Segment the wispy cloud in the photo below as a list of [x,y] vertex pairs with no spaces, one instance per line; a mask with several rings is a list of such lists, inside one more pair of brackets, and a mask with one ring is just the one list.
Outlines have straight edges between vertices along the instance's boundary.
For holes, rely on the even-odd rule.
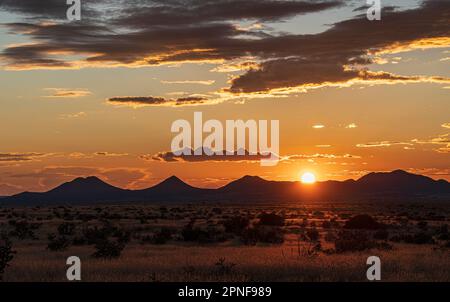
[[83,118],[87,116],[87,113],[83,112],[77,112],[79,113],[65,114],[61,114],[59,117],[59,119],[74,119]]
[[26,152],[28,153],[0,153],[0,162],[23,162],[34,161],[52,154],[44,153]]
[[358,127],[358,125],[354,123],[352,123],[348,125],[344,128],[350,129],[354,129]]
[[413,146],[413,144],[409,142],[388,141],[380,141],[378,142],[371,142],[367,143],[357,144],[356,147],[361,148],[375,148],[382,147],[401,146]]
[[138,97],[128,96],[126,97],[113,97],[108,99],[108,103],[115,105],[124,106],[128,106],[136,108],[150,106],[166,106],[173,107],[190,106],[203,105],[212,103],[207,98],[198,96],[192,96],[184,97],[176,99],[168,99],[161,97],[154,97],[150,96],[146,97]]
[[385,141],[373,142],[357,144],[356,147],[361,148],[377,148],[381,147],[402,146],[406,150],[413,150],[415,145],[435,145],[439,146],[438,148],[433,150],[442,153],[450,153],[450,139],[449,134],[443,134],[435,137],[424,139],[413,139],[409,141],[403,141],[405,142],[397,141]]
[[130,154],[126,153],[119,153],[103,152],[97,152],[94,154],[98,156],[113,157],[120,157],[127,156]]
[[85,89],[78,89],[58,88],[46,88],[43,90],[49,91],[50,95],[46,95],[45,97],[50,98],[78,98],[88,96],[92,94],[89,90]]
[[411,141],[417,144],[433,145],[437,145],[439,147],[438,148],[434,150],[440,153],[450,153],[450,134],[446,133],[448,134],[443,134],[436,137],[434,137],[427,139],[414,139]]
[[213,80],[190,80],[178,81],[174,81],[162,80],[161,83],[164,84],[188,84],[193,85],[191,84],[202,85],[212,85],[216,82]]

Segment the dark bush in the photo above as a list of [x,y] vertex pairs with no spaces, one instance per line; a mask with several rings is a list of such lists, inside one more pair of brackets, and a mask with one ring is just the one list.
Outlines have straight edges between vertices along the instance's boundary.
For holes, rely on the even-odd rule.
[[9,224],[14,227],[14,231],[11,231],[10,235],[16,237],[21,240],[29,238],[32,239],[36,239],[36,237],[34,231],[40,228],[40,224],[34,223],[30,223],[24,220],[20,221],[10,220]]
[[445,224],[439,227],[436,232],[436,235],[439,240],[448,240],[450,239],[450,235],[448,230],[448,226],[449,225]]
[[173,233],[171,229],[166,228],[162,228],[161,230],[157,232],[152,236],[151,237],[151,243],[154,244],[164,244],[168,241],[172,239],[172,235]]
[[317,229],[315,228],[309,228],[311,229],[307,229],[306,234],[308,240],[313,241],[317,241],[319,239],[320,235]]
[[420,228],[422,230],[426,230],[428,226],[428,225],[427,221],[421,221],[417,223],[418,228]]
[[95,246],[96,251],[93,255],[93,257],[98,258],[111,259],[120,257],[120,256],[122,252],[125,247],[125,245],[126,244],[111,240],[103,240],[105,241],[98,242]]
[[64,236],[71,236],[75,234],[75,224],[71,223],[68,223],[67,222],[60,224],[58,227],[58,231],[59,235]]
[[417,232],[419,233],[411,234],[406,234],[393,236],[390,241],[399,242],[404,242],[410,244],[434,244],[436,243],[432,235],[429,234],[424,232]]
[[83,232],[83,235],[86,240],[87,244],[95,244],[100,241],[104,241],[105,240],[111,235],[110,232],[103,228],[93,227],[89,227],[84,229],[83,228],[82,234]]
[[377,240],[388,240],[389,236],[389,232],[387,230],[383,229],[379,230],[378,230],[373,234],[373,238]]
[[162,228],[161,230],[154,235],[154,243],[157,244],[163,244],[172,239],[173,230],[166,228]]
[[327,229],[331,228],[332,227],[332,223],[329,221],[323,221],[322,224],[322,228]]
[[75,236],[72,241],[72,244],[75,246],[82,246],[87,244],[87,242],[86,238],[85,238],[81,236]]
[[237,235],[241,234],[243,230],[247,228],[249,224],[249,219],[245,217],[240,216],[236,216],[228,219],[223,222],[224,227],[226,232],[228,233],[232,233]]
[[335,240],[335,249],[337,253],[348,252],[358,251],[362,251],[373,248],[376,246],[375,242],[371,241],[368,237],[366,232],[358,231],[340,231]]
[[225,258],[220,258],[215,264],[216,269],[217,267],[217,273],[220,275],[225,275],[230,274],[232,273],[234,268],[236,265],[235,263],[227,262],[226,262]]
[[381,229],[383,226],[375,220],[375,219],[368,215],[358,215],[351,218],[345,223],[344,228],[347,229],[357,229],[374,230]]
[[276,227],[263,226],[259,225],[254,227],[245,229],[241,235],[241,240],[244,244],[249,245],[254,245],[259,242],[263,243],[280,244],[284,242],[284,234],[281,228]]
[[204,228],[195,227],[190,223],[182,229],[181,235],[182,235],[184,241],[192,242],[207,243],[211,243],[224,241],[226,238],[223,233],[219,232],[216,228],[208,228],[204,229]]
[[222,213],[222,209],[218,208],[214,208],[213,207],[212,212],[217,215],[221,215]]
[[260,221],[259,221],[261,225],[272,226],[284,226],[285,222],[285,218],[274,213],[269,213],[271,214],[265,213],[264,213],[259,216]]
[[50,234],[48,237],[49,241],[47,247],[48,250],[53,251],[63,251],[67,249],[70,246],[71,242],[67,237],[63,236],[57,236],[53,234]]
[[90,227],[83,229],[83,235],[86,241],[89,245],[104,241],[111,237],[115,238],[121,243],[128,243],[130,240],[130,233],[125,231],[122,229],[113,226],[106,223],[102,228],[94,227]]
[[5,235],[0,236],[0,281],[4,280],[3,279],[3,275],[6,269],[9,266],[10,260],[11,262],[16,252],[12,250],[12,243],[9,238]]

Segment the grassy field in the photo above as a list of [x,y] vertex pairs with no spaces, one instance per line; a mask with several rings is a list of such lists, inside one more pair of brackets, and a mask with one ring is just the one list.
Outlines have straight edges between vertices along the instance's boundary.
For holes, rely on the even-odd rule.
[[[0,223],[3,240],[11,242],[14,255],[3,275],[3,281],[66,281],[66,259],[70,256],[79,256],[82,262],[82,281],[143,281],[148,282],[173,281],[366,281],[367,257],[376,255],[382,259],[382,281],[450,281],[450,250],[448,229],[449,217],[449,206],[444,204],[415,203],[407,206],[398,203],[394,205],[346,204],[326,204],[269,206],[225,206],[221,205],[157,206],[135,205],[84,207],[63,207],[0,209]],[[361,224],[356,228],[348,221],[355,221]],[[363,215],[363,220],[354,219]]]

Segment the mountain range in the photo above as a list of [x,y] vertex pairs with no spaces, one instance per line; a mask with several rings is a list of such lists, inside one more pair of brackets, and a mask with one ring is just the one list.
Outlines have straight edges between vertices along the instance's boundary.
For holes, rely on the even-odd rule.
[[129,202],[239,202],[281,202],[359,200],[385,200],[389,199],[406,200],[430,198],[450,201],[450,183],[444,180],[434,180],[425,176],[413,174],[400,170],[389,172],[376,172],[368,174],[357,180],[316,182],[313,186],[292,181],[269,181],[257,176],[245,176],[217,189],[204,189],[194,187],[173,176],[150,188],[141,190],[126,190],[111,185],[94,176],[83,178],[78,178],[63,184],[49,191],[40,193],[26,192],[0,199],[0,205],[40,205],[81,204]]

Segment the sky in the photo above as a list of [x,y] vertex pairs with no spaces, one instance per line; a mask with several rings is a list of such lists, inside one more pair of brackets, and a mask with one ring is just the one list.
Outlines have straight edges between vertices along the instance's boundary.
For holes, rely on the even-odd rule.
[[[0,154],[0,196],[27,191],[45,191],[77,177],[94,175],[116,186],[133,189],[149,187],[174,174],[190,184],[201,187],[218,187],[247,174],[274,180],[298,180],[302,172],[313,172],[320,181],[356,179],[369,172],[402,169],[434,178],[450,180],[450,2],[445,0],[405,1],[382,1],[381,21],[368,21],[366,1],[226,0],[154,0],[144,1],[82,0],[81,21],[69,21],[66,17],[67,6],[63,0],[2,0],[0,4]],[[170,126],[177,119],[193,120],[194,112],[202,112],[204,119],[231,120],[280,120],[280,162],[274,167],[263,167],[256,160],[202,157],[192,160],[168,156],[174,135]]]

